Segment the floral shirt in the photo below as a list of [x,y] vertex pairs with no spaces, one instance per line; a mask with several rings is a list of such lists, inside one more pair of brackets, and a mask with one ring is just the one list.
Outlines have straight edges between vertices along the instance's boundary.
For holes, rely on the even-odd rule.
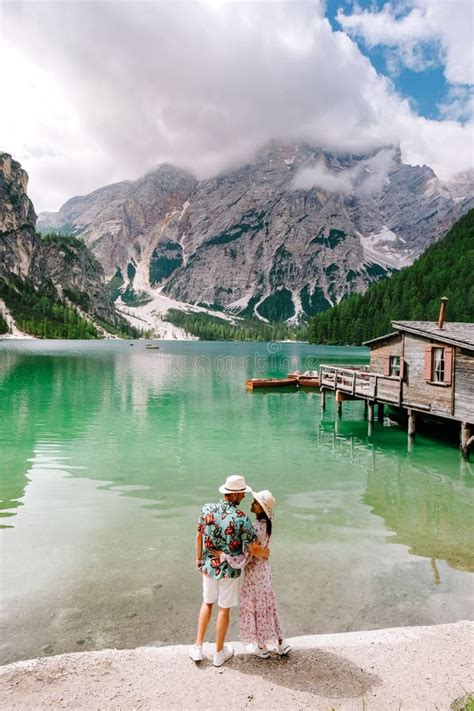
[[198,530],[202,536],[202,571],[211,577],[217,579],[228,577],[239,577],[240,570],[232,568],[225,560],[220,561],[210,557],[208,550],[213,548],[232,555],[238,555],[243,553],[246,546],[255,541],[257,537],[253,527],[245,512],[237,508],[236,504],[224,499],[216,504],[207,504],[203,506],[198,524]]

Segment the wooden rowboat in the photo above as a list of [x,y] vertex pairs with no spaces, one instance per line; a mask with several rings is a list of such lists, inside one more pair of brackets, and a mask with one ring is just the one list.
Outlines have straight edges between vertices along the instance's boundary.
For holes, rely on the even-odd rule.
[[297,386],[298,382],[297,380],[288,378],[284,379],[274,378],[256,378],[252,379],[246,380],[246,385],[247,389],[252,390],[258,388],[273,388],[293,386]]
[[319,377],[310,377],[300,376],[298,379],[298,383],[299,387],[318,388],[319,388],[320,384],[320,382]]

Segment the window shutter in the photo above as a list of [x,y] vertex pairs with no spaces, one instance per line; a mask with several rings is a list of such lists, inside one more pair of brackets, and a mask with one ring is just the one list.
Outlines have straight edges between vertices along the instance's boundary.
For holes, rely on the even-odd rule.
[[432,380],[432,346],[425,347],[424,366],[424,373],[425,381],[428,382]]
[[403,381],[405,370],[405,362],[403,358],[401,356],[400,358],[400,371],[399,376]]
[[390,374],[390,356],[385,356],[384,359],[384,374],[385,376],[389,376]]
[[450,385],[451,385],[452,381],[453,353],[453,348],[447,347],[444,350],[445,367],[444,370],[444,383]]

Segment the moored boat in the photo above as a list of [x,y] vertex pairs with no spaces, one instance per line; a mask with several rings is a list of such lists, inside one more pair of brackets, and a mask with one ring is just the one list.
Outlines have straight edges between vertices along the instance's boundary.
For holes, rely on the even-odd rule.
[[298,382],[296,379],[286,378],[281,379],[279,378],[256,378],[252,379],[246,380],[246,385],[247,389],[252,390],[256,388],[273,388],[293,386],[297,386]]
[[303,372],[299,371],[295,371],[288,374],[288,378],[292,380],[296,380],[300,386],[305,387],[319,387],[320,384],[319,373],[318,371],[310,371],[308,370]]
[[320,384],[320,380],[319,377],[312,377],[300,376],[298,379],[298,383],[299,387],[319,388]]

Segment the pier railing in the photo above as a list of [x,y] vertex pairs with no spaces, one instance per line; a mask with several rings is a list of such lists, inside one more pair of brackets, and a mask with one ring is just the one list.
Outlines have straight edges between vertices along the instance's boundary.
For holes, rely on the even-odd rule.
[[363,370],[358,370],[325,365],[320,365],[320,386],[327,389],[338,390],[353,396],[396,404],[400,404],[401,400],[401,378],[394,376],[387,376]]

